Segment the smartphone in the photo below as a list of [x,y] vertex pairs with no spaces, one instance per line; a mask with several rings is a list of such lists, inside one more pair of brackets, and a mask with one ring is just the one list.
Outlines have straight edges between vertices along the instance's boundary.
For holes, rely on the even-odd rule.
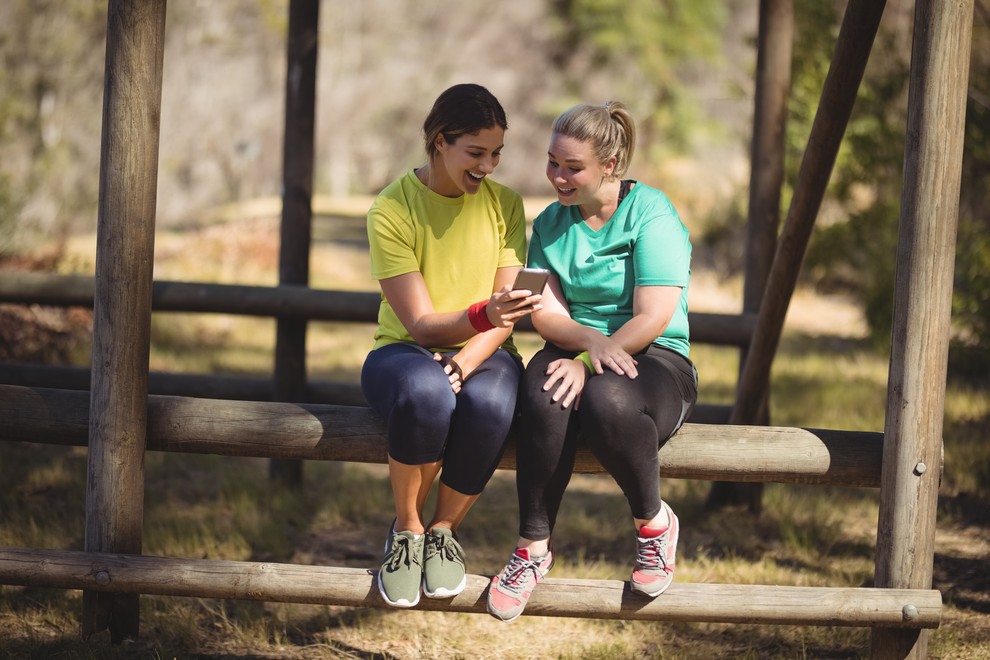
[[549,270],[537,268],[524,268],[518,272],[513,286],[513,290],[525,289],[530,291],[535,294],[541,294],[548,280],[550,274]]

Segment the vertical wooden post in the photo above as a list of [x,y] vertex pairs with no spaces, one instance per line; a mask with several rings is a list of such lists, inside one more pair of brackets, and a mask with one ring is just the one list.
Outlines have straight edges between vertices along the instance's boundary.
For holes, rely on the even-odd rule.
[[779,238],[755,330],[737,387],[737,396],[731,419],[732,424],[753,424],[768,395],[772,362],[781,336],[788,306],[794,290],[807,247],[838,151],[876,35],[886,2],[882,0],[850,0],[846,8],[833,57],[802,162],[784,228]]
[[[916,4],[895,288],[895,294],[874,586],[890,588],[931,588],[937,499],[942,469],[942,436],[953,277],[974,1],[919,0]],[[927,658],[928,631],[873,629],[872,658]]]
[[[148,373],[161,96],[166,5],[165,0],[109,0],[99,197],[86,508],[85,551],[140,554],[142,543]],[[114,643],[139,635],[138,594],[84,593],[82,630],[85,637],[109,627]]]
[[[794,17],[792,0],[761,0],[759,10],[758,44],[748,217],[747,228],[743,313],[755,313],[759,311],[774,255],[780,221],[780,199],[783,179],[787,112],[790,91]],[[714,507],[730,504],[746,504],[750,510],[758,513],[762,507],[763,484],[751,483],[713,482],[707,504]],[[769,424],[769,402],[765,399],[752,424]],[[740,353],[740,374],[749,350],[744,347]]]
[[[283,203],[280,234],[280,255],[279,278],[280,284],[308,286],[312,222],[312,200],[314,161],[314,142],[318,38],[319,0],[291,0],[287,46],[287,65],[283,154]],[[279,318],[277,322],[274,385],[274,401],[301,401],[306,387],[306,319]],[[302,461],[274,458],[270,463],[270,477],[291,484],[300,484],[302,480]]]

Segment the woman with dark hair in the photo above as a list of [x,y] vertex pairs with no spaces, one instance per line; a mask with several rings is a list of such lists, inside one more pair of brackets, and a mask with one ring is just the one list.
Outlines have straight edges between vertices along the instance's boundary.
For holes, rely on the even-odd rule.
[[520,430],[517,447],[517,484],[520,514],[520,537],[507,565],[492,581],[488,595],[488,612],[509,622],[520,616],[534,588],[552,567],[554,558],[550,539],[565,489],[573,470],[578,439],[583,437],[596,458],[618,483],[629,504],[637,551],[630,582],[631,591],[653,598],[666,590],[672,581],[679,528],[677,517],[660,495],[658,448],[679,428],[697,401],[697,374],[689,357],[687,294],[692,249],[686,229],[669,199],[660,190],[624,177],[635,146],[635,124],[623,104],[613,100],[602,105],[579,104],[559,116],[553,124],[545,173],[559,198],[536,218],[529,250],[529,266],[550,269],[551,275],[541,309],[533,315],[533,324],[547,343],[527,365],[520,394]]
[[[499,164],[507,122],[499,101],[483,86],[461,83],[441,93],[423,124],[427,163],[403,175],[380,193],[367,215],[372,274],[383,290],[374,345],[362,369],[362,388],[369,405],[387,421],[390,477],[396,516],[387,538],[377,585],[384,599],[395,607],[412,607],[420,601],[420,585],[426,597],[447,599],[465,587],[465,557],[455,532],[496,469],[512,422],[522,365],[511,336],[515,322],[539,308],[540,292],[510,289],[515,276],[524,263],[526,248],[524,211],[520,195],[488,178]],[[440,477],[435,510],[431,518],[424,517],[424,505],[438,473]]]

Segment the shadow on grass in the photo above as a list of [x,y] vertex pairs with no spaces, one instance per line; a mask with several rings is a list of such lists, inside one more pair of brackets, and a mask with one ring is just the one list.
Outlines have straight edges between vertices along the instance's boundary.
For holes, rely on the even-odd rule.
[[16,442],[3,444],[0,469],[0,538],[5,539],[0,545],[70,549],[83,549],[85,523],[85,489],[87,465],[86,452],[70,447]]
[[[304,482],[301,489],[268,479],[268,460],[174,454],[160,456],[156,467],[148,471],[148,492],[158,496],[146,498],[146,523],[150,544],[175,545],[206,548],[209,557],[257,561],[316,563],[339,563],[348,556],[362,559],[376,555],[392,517],[391,494],[387,479],[352,465],[314,461],[304,462]],[[164,526],[165,534],[152,536],[155,523]],[[347,532],[359,527],[364,531],[357,534],[357,547],[354,535]]]

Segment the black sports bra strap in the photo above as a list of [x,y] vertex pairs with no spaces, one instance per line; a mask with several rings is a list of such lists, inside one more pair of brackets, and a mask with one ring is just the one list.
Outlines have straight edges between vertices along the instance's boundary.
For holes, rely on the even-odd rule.
[[617,205],[622,203],[623,200],[630,191],[633,185],[637,181],[633,180],[622,180],[621,182]]

